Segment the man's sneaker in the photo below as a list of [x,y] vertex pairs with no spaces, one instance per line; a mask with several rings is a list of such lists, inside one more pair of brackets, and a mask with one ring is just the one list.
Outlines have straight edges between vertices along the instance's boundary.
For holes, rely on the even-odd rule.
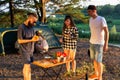
[[91,75],[88,80],[94,80],[98,79],[98,75],[97,77],[94,73],[94,75]]

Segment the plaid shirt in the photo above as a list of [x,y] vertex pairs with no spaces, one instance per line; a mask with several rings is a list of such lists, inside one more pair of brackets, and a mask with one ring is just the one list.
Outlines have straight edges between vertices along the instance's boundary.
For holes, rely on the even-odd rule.
[[[78,34],[78,29],[76,27],[73,27],[69,28],[65,28],[65,30],[63,32],[63,48],[66,49],[76,49],[77,48],[77,44]],[[69,34],[71,36],[65,36]]]

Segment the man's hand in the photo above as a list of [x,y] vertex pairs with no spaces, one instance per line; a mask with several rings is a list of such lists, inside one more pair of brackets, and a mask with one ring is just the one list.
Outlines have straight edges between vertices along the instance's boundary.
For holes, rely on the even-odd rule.
[[35,42],[39,40],[39,36],[34,35],[32,39],[33,42]]
[[105,44],[103,48],[104,53],[105,52],[108,51],[108,45]]

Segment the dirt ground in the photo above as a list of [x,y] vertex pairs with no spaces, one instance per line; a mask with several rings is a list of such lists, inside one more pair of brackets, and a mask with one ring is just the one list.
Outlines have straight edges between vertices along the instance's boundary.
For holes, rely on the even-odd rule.
[[[15,53],[17,54],[7,54],[4,56],[0,56],[0,80],[23,80],[22,71],[23,63],[22,56],[23,55]],[[109,51],[104,53],[103,61],[104,67],[103,80],[120,80],[120,49],[119,47],[109,46]],[[61,72],[61,76],[62,80],[85,80],[86,69],[85,71],[84,68],[85,67],[91,68],[89,66],[89,64],[92,64],[88,56],[87,51],[89,47],[89,42],[84,40],[80,40],[78,43],[77,53],[76,53],[77,69],[78,75],[75,77],[70,77],[64,76],[63,72],[64,74],[65,70],[66,72],[65,65],[63,65],[63,68]],[[31,66],[32,68],[32,80],[41,80],[41,76],[39,76],[43,74],[43,71],[37,66],[33,65]],[[51,49],[50,48],[49,53],[52,54],[58,51],[62,51],[62,49],[60,48],[56,49]],[[41,58],[41,54],[34,54],[35,61],[36,60],[42,59]],[[50,80],[54,80],[55,75],[50,71],[49,72],[53,79]],[[42,80],[49,80],[47,76]],[[57,71],[59,67],[58,67],[53,68]],[[92,71],[91,73],[89,70],[88,75],[92,73]],[[81,73],[83,74],[80,74]]]

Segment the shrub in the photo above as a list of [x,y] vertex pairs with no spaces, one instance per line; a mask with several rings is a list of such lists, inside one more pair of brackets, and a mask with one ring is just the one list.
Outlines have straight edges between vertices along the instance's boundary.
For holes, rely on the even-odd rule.
[[112,34],[116,34],[117,33],[115,24],[111,29],[110,32]]

